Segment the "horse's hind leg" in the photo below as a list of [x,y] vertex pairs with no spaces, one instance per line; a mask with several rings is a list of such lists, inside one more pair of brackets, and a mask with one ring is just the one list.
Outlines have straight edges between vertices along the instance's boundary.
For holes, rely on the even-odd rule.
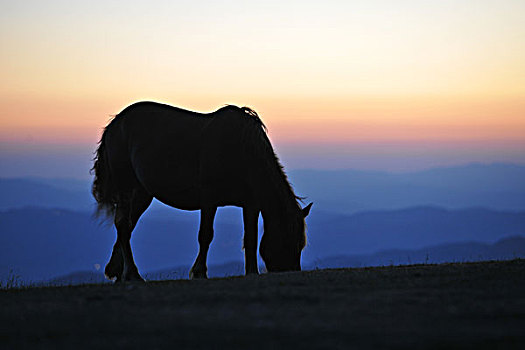
[[117,240],[113,247],[113,248],[110,260],[106,266],[104,271],[105,275],[108,279],[115,279],[116,281],[120,281],[122,276],[123,266],[123,261],[122,254],[118,240]]
[[190,278],[207,278],[207,257],[209,246],[213,238],[213,223],[217,207],[211,207],[207,208],[201,208],[201,215],[200,226],[198,235],[199,247],[199,252],[197,257],[190,271]]
[[116,282],[138,280],[143,280],[138,271],[133,258],[130,242],[131,234],[140,217],[150,204],[153,198],[142,188],[135,188],[130,194],[121,200],[117,205],[114,224],[117,230],[117,240],[114,246],[110,261],[105,269],[106,276],[111,279],[115,278]]

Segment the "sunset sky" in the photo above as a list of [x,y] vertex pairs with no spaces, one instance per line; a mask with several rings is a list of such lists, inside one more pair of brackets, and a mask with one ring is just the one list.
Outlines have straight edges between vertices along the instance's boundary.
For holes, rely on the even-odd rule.
[[248,105],[258,111],[269,128],[270,137],[287,168],[355,168],[400,171],[475,162],[525,162],[525,2],[520,0],[410,1],[306,1],[3,1],[0,18],[0,176],[86,176],[90,158],[104,126],[112,116],[134,101],[152,100],[208,113],[226,104]]

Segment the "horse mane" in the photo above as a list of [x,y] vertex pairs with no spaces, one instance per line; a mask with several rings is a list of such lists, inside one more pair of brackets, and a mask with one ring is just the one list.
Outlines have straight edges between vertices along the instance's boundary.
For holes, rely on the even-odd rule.
[[[297,213],[301,213],[301,207],[299,202],[303,202],[304,198],[296,195],[285,171],[283,166],[273,148],[267,134],[267,128],[264,124],[256,111],[248,107],[239,107],[231,105],[227,105],[224,109],[233,110],[248,118],[252,122],[243,129],[243,142],[251,151],[256,158],[263,161],[268,173],[271,183],[275,184],[279,197],[285,199],[285,211],[284,216],[288,217]],[[302,235],[299,239],[299,245],[303,248],[306,243],[306,237],[304,227],[301,229]],[[296,226],[300,223],[295,220],[291,220],[292,230],[286,232],[296,232]],[[304,226],[304,218],[301,216],[301,222]]]

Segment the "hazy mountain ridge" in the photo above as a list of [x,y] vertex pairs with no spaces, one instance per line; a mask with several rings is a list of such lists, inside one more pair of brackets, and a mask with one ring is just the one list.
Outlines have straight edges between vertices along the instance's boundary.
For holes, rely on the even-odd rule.
[[307,266],[307,268],[328,268],[351,267],[379,266],[417,264],[427,263],[432,264],[450,262],[466,262],[496,260],[506,260],[520,258],[525,258],[525,236],[513,236],[501,239],[492,244],[483,243],[474,241],[445,244],[430,246],[415,250],[399,249],[386,250],[366,255],[349,255],[333,256],[317,260],[314,265]]
[[[415,207],[397,210],[360,212],[355,214],[337,216],[328,214],[330,219],[324,219],[322,212],[308,220],[308,246],[305,252],[305,257],[310,261],[327,255],[368,254],[387,249],[417,249],[428,246],[464,241],[493,242],[506,236],[525,235],[525,212],[509,212],[497,211],[481,208],[470,208],[458,210],[451,210],[438,207]],[[322,252],[331,252],[323,255]]]
[[[308,201],[314,201],[314,209],[308,219],[308,244],[303,254],[303,261],[306,266],[329,256],[368,255],[391,249],[417,250],[425,247],[464,241],[491,243],[508,236],[525,235],[525,170],[525,166],[506,164],[473,164],[465,166],[433,169],[409,173],[391,173],[375,171],[340,170],[292,170],[289,177],[299,195],[308,195]],[[92,218],[94,203],[90,193],[90,180],[26,178],[22,179],[0,179],[0,278],[12,269],[26,279],[36,281],[81,270],[92,271],[95,265],[103,266],[108,260],[115,237],[114,229],[109,225],[101,225]],[[174,266],[185,266],[191,264],[197,253],[198,211],[190,212],[175,210],[156,202],[142,217],[132,237],[136,260],[141,271],[151,271]],[[215,225],[215,237],[210,250],[210,267],[229,261],[242,261],[242,216],[238,208],[229,207],[218,210]]]
[[295,170],[288,172],[297,192],[305,195],[323,210],[341,213],[352,213],[380,209],[390,210],[422,205],[433,205],[457,209],[467,207],[485,207],[497,210],[525,210],[525,166],[509,164],[471,164],[463,166],[431,169],[423,171],[407,173],[394,173],[375,171],[343,170]]
[[[447,262],[470,262],[496,260],[509,260],[519,258],[525,258],[525,237],[508,237],[491,244],[487,244],[476,242],[465,242],[426,247],[418,250],[389,250],[367,255],[332,256],[320,259],[312,263],[303,266],[303,270],[312,270],[316,269],[379,266],[422,264],[435,264]],[[56,277],[45,282],[42,284],[51,286],[85,284],[90,283],[109,283],[101,271],[80,271],[63,276]],[[146,280],[162,280],[187,279],[191,265],[185,265],[143,273]],[[240,261],[233,261],[228,263],[209,266],[209,277],[215,277],[240,276],[244,274],[244,263]]]
[[[112,282],[106,279],[101,269],[98,271],[79,271],[70,273],[66,275],[55,277],[44,282],[38,283],[38,284],[54,286],[99,283],[107,283]],[[152,271],[148,271],[142,274],[145,279],[150,281],[185,279],[189,279],[189,271],[192,265],[183,265]],[[237,276],[244,275],[244,263],[241,261],[233,261],[222,264],[211,264],[208,269],[208,274],[210,278],[220,277]]]
[[[484,209],[450,210],[432,207],[418,207],[401,210],[366,212],[347,216],[324,214],[321,210],[308,219],[308,244],[303,254],[303,265],[308,266],[329,256],[348,255],[369,255],[383,250],[398,249],[416,250],[428,246],[468,241],[491,243],[509,236],[525,235],[525,212],[503,212]],[[25,280],[34,282],[77,271],[93,271],[97,265],[101,269],[108,260],[116,235],[112,225],[101,225],[94,220],[91,214],[66,210],[31,207],[0,212],[0,277],[5,278],[11,269]],[[182,221],[177,215],[160,219],[146,215],[140,221],[132,238],[135,259],[141,271],[155,271],[176,266],[190,266],[198,251],[197,237],[198,217],[192,216]],[[231,219],[220,219],[220,211],[215,226],[215,237],[210,249],[209,260],[210,267],[230,261],[242,261],[242,222],[239,211],[236,220],[231,212]]]
[[[463,166],[438,168],[415,172],[395,173],[377,171],[347,170],[292,170],[287,173],[298,195],[307,196],[309,201],[315,202],[316,209],[346,214],[364,211],[383,209],[390,210],[423,205],[432,205],[456,209],[467,207],[485,207],[497,210],[525,210],[525,166],[510,164],[472,164]],[[90,195],[91,180],[28,178],[2,178],[0,182],[0,210],[31,205],[89,211],[94,209],[94,201]],[[156,211],[161,206],[157,203],[151,207]]]
[[62,208],[74,210],[82,210],[89,211],[95,208],[94,201],[91,197],[87,181],[83,187],[82,181],[69,179],[55,179],[51,180],[26,178],[0,178],[0,210],[31,206],[37,206],[51,208]]

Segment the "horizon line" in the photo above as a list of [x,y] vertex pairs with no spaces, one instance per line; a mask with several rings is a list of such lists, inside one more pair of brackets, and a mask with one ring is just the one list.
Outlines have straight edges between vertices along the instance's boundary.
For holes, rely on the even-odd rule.
[[[466,162],[450,165],[442,165],[430,166],[415,170],[385,170],[370,168],[349,167],[335,168],[292,167],[285,168],[285,172],[288,174],[292,172],[300,171],[323,172],[344,172],[348,171],[352,172],[377,173],[401,175],[402,174],[412,174],[436,170],[456,169],[460,168],[479,167],[510,167],[525,168],[525,162],[502,162],[498,161],[490,162],[485,162],[473,161],[471,162]],[[83,177],[67,176],[49,176],[33,175],[5,176],[4,174],[0,174],[0,180],[73,180],[84,181],[94,178],[91,175]]]

